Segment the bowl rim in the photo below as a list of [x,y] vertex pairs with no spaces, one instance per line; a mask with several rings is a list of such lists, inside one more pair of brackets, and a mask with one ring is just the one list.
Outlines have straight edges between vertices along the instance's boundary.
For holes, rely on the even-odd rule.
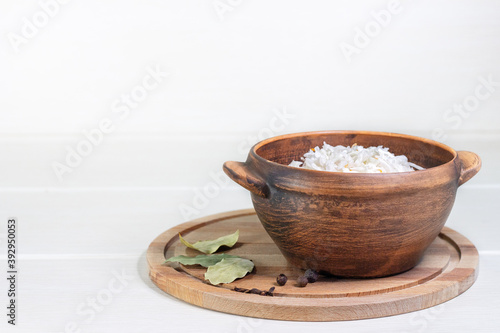
[[[458,153],[452,148],[444,144],[434,140],[406,134],[388,132],[370,131],[348,130],[321,130],[319,131],[313,131],[290,133],[271,137],[263,140],[255,144],[250,150],[250,154],[260,162],[265,163],[291,171],[313,175],[316,174],[326,175],[327,174],[344,177],[344,175],[348,175],[348,177],[367,177],[379,177],[401,175],[422,175],[435,171],[444,169],[455,163],[458,156]],[[371,173],[359,173],[337,172],[318,170],[300,168],[274,162],[264,158],[257,153],[258,149],[268,144],[279,140],[311,135],[320,135],[322,134],[342,134],[346,135],[351,134],[379,135],[410,139],[416,141],[424,142],[438,147],[451,153],[453,157],[450,161],[433,167],[422,170],[399,172]]]

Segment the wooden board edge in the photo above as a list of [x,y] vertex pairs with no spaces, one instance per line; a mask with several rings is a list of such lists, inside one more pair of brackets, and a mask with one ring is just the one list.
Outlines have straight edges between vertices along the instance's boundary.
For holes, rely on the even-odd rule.
[[374,318],[395,315],[425,309],[445,302],[459,295],[471,287],[477,277],[479,257],[476,247],[466,238],[452,229],[445,227],[442,232],[446,239],[452,240],[460,252],[460,261],[454,269],[447,273],[425,283],[409,288],[385,294],[370,295],[361,297],[331,298],[315,298],[315,305],[309,305],[305,306],[303,298],[286,297],[272,297],[237,293],[227,289],[209,285],[167,266],[163,266],[165,245],[180,231],[203,225],[208,222],[215,222],[223,219],[255,214],[254,209],[245,209],[220,214],[216,214],[181,224],[159,235],[150,245],[147,252],[147,259],[152,281],[162,290],[181,300],[207,309],[244,316],[280,320],[303,321],[336,321]]

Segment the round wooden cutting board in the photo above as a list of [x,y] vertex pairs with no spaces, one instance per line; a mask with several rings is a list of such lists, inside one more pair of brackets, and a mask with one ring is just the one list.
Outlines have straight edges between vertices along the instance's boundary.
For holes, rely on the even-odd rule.
[[[159,235],[149,246],[147,257],[151,279],[162,290],[184,301],[206,308],[228,313],[261,318],[302,321],[326,321],[349,320],[380,317],[405,313],[430,307],[444,302],[462,293],[472,285],[477,277],[478,253],[474,245],[462,235],[451,229],[445,227],[426,252],[420,263],[411,270],[394,276],[372,279],[352,279],[321,276],[318,281],[303,288],[298,287],[295,281],[304,272],[289,265],[260,223],[253,208],[214,215],[181,224]],[[239,256],[252,260],[255,265],[254,272],[229,284],[214,286],[203,279],[206,268],[197,265],[185,266],[174,263],[164,263],[166,258],[179,255],[195,256],[202,254],[181,244],[178,238],[179,232],[187,241],[210,240],[233,232],[239,229],[240,233],[239,242],[232,248],[221,249],[216,253],[225,253]],[[233,291],[233,287],[266,290],[275,286],[274,296],[264,296]],[[277,286],[276,277],[281,273],[288,275],[288,283],[284,286]]]

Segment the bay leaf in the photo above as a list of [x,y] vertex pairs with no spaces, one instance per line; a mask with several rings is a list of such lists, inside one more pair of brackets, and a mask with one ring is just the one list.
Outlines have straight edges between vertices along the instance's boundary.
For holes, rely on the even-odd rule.
[[179,238],[182,243],[186,246],[207,254],[211,254],[217,251],[221,246],[225,246],[232,247],[237,241],[239,237],[239,229],[235,233],[223,236],[213,240],[199,241],[193,244],[187,242],[179,233]]
[[210,284],[216,285],[222,283],[230,283],[238,278],[242,278],[248,273],[252,271],[254,267],[254,263],[248,259],[238,258],[225,258],[216,264],[212,266],[210,266],[205,274],[205,279],[209,280]]
[[199,255],[195,257],[190,257],[182,255],[178,256],[172,257],[166,260],[165,263],[170,262],[177,262],[184,265],[200,265],[206,267],[212,266],[216,264],[222,260],[228,258],[239,258],[241,257],[225,254],[219,254],[207,255]]

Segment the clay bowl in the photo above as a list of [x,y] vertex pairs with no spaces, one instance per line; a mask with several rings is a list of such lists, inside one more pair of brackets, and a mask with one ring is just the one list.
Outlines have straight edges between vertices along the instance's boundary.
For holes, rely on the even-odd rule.
[[[343,277],[379,277],[399,273],[413,268],[419,261],[427,248],[441,231],[453,206],[457,188],[476,174],[481,166],[480,158],[472,152],[456,151],[445,145],[431,140],[407,135],[378,132],[352,131],[325,131],[292,134],[275,137],[262,141],[251,148],[246,162],[224,162],[224,171],[231,179],[251,192],[251,196],[256,213],[266,230],[288,261],[295,266],[305,269],[309,268]],[[324,141],[332,145],[351,145],[355,143],[366,147],[383,145],[396,155],[406,154],[410,162],[423,166],[427,170],[399,173],[342,173],[301,169],[287,166],[293,160],[299,160],[302,155],[311,148],[322,145]]]

